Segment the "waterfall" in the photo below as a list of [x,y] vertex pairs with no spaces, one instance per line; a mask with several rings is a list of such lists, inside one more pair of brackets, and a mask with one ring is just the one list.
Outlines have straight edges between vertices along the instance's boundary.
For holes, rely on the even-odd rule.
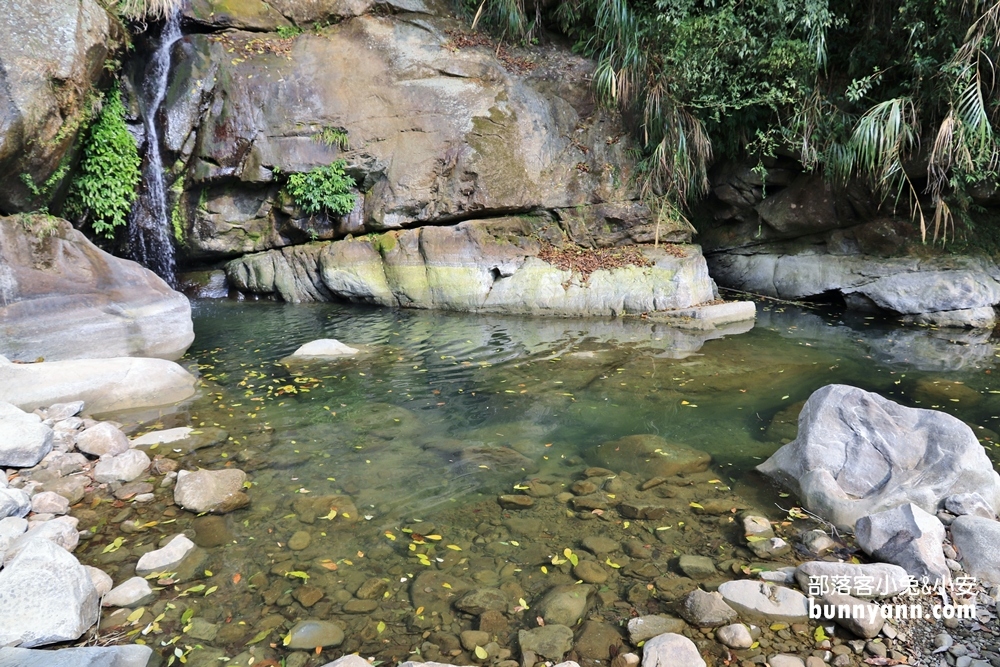
[[175,266],[174,249],[171,237],[171,223],[167,212],[166,191],[156,118],[166,92],[170,67],[170,54],[173,44],[182,36],[180,28],[180,11],[171,15],[162,28],[158,43],[136,87],[145,132],[146,146],[139,196],[131,212],[128,233],[131,258],[157,273],[172,286],[175,282]]

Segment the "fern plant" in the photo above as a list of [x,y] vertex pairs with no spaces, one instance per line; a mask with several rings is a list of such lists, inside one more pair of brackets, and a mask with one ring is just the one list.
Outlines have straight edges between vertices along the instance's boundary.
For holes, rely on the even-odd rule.
[[96,234],[109,238],[113,237],[115,229],[126,224],[128,215],[137,195],[136,188],[140,180],[140,161],[137,146],[125,123],[125,111],[117,85],[109,92],[98,117],[88,132],[79,169],[72,182],[65,207],[67,214],[78,219],[87,219]]
[[329,165],[317,167],[303,173],[296,173],[289,175],[286,190],[296,206],[309,215],[315,215],[323,212],[335,215],[346,215],[352,211],[356,202],[356,196],[350,191],[355,185],[355,180],[344,172],[346,164],[342,159]]

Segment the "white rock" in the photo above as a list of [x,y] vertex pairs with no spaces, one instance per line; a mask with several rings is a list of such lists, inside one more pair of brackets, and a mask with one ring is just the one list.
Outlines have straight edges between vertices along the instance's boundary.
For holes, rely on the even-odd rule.
[[83,411],[85,404],[83,401],[71,401],[73,402],[57,403],[52,405],[44,410],[44,418],[56,422],[60,422],[75,417]]
[[803,660],[797,656],[785,654],[778,654],[769,659],[767,664],[771,667],[805,667],[805,664]]
[[174,428],[150,432],[131,440],[131,445],[134,447],[158,444],[165,444],[185,439],[189,437],[194,429],[190,427],[177,427]]
[[129,451],[130,445],[127,436],[118,428],[106,421],[81,431],[76,437],[76,445],[79,450],[87,454],[100,457],[117,455]]
[[48,491],[44,491],[35,494],[31,499],[31,510],[37,514],[48,513],[58,515],[68,514],[70,505],[68,500],[63,496],[53,492]]
[[99,596],[104,596],[113,588],[113,579],[101,569],[90,566],[84,565],[84,567],[90,577]]
[[695,644],[685,636],[677,634],[667,633],[653,638],[647,641],[642,648],[642,667],[706,667],[706,663],[702,658]]
[[768,623],[778,621],[791,623],[806,622],[808,618],[807,598],[797,591],[765,582],[746,580],[725,581],[717,590],[727,604],[738,611],[743,617]]
[[361,351],[346,345],[335,339],[318,339],[305,344],[301,346],[290,355],[288,359],[303,358],[333,358],[356,355]]
[[686,624],[683,620],[665,615],[645,615],[629,619],[627,626],[632,643],[636,644],[661,634],[674,633],[678,634],[685,628]]
[[330,662],[326,663],[321,667],[371,667],[371,663],[370,663],[356,654],[349,654]]
[[0,649],[0,667],[146,667],[152,654],[152,648],[140,645],[121,645],[104,647],[75,647],[56,650],[37,650],[9,647]]
[[76,640],[98,620],[98,594],[87,571],[70,553],[48,540],[32,540],[0,572],[0,645],[17,645],[28,648],[59,642]]
[[30,511],[31,505],[30,497],[22,489],[8,488],[0,488],[0,518],[11,517],[23,517]]
[[174,501],[187,510],[199,513],[203,512],[224,513],[244,506],[249,503],[249,498],[243,491],[246,474],[238,469],[179,471],[174,491]]
[[750,648],[754,641],[748,628],[741,623],[724,626],[715,631],[715,636],[718,641],[730,648],[739,650]]
[[60,401],[83,399],[92,413],[101,413],[174,404],[195,394],[195,378],[178,364],[163,359],[149,358],[119,357],[99,359],[82,359],[26,364],[12,364],[0,366],[0,401],[7,401],[23,409],[33,409],[50,405]]
[[37,465],[52,449],[52,429],[41,423],[40,416],[27,413],[0,398],[0,467],[29,467]]
[[103,597],[102,606],[109,607],[132,607],[145,604],[152,599],[155,595],[148,581],[140,576],[136,576],[124,582],[111,590]]
[[154,573],[169,572],[183,561],[186,556],[195,548],[195,544],[184,535],[176,535],[165,547],[144,554],[139,560],[136,566],[136,574],[141,577]]
[[33,525],[29,522],[29,530],[13,540],[4,558],[5,565],[10,563],[18,554],[35,541],[46,541],[51,542],[67,551],[73,551],[79,543],[78,519],[70,516],[62,516],[51,520]]
[[141,450],[129,449],[120,455],[100,459],[93,469],[94,480],[100,483],[123,482],[129,482],[139,478],[148,469],[151,462],[147,454]]

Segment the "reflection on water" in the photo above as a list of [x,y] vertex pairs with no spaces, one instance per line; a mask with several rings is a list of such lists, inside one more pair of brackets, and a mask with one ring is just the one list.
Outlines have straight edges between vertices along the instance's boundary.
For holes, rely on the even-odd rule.
[[[510,318],[339,306],[212,301],[195,304],[196,341],[187,358],[204,383],[197,398],[145,428],[186,424],[226,429],[229,439],[184,457],[184,468],[235,466],[250,472],[252,506],[211,524],[227,536],[206,549],[201,565],[224,577],[260,575],[255,589],[222,588],[213,603],[227,614],[255,627],[274,614],[288,623],[300,617],[335,617],[360,634],[339,649],[389,651],[382,643],[410,651],[427,628],[459,631],[473,627],[444,606],[425,624],[408,583],[418,564],[401,528],[435,530],[460,549],[439,551],[436,568],[530,596],[547,585],[526,573],[531,557],[508,552],[512,533],[494,497],[531,478],[563,492],[593,462],[588,455],[597,444],[632,434],[650,434],[712,454],[714,468],[690,483],[711,485],[697,493],[680,483],[662,498],[674,498],[672,533],[651,524],[644,528],[669,547],[654,564],[671,578],[669,560],[685,550],[717,556],[739,540],[725,521],[691,516],[688,501],[719,493],[726,503],[774,515],[777,496],[750,469],[794,435],[797,406],[822,385],[847,382],[909,405],[938,407],[973,423],[991,453],[1000,414],[996,399],[996,346],[987,335],[895,327],[864,316],[851,319],[789,307],[762,306],[756,326],[708,335],[639,320],[569,320]],[[635,530],[616,516],[569,511],[564,499],[541,497],[533,511],[551,548],[576,545],[583,535]],[[289,367],[277,363],[301,344],[325,336],[367,348],[359,358]],[[394,581],[382,604],[357,617],[344,610],[364,580],[374,575]],[[347,494],[357,513],[346,522],[322,521],[326,497]],[[215,641],[232,655],[246,645],[253,632],[244,627]],[[605,589],[630,601],[634,582],[614,571]],[[284,590],[313,586],[324,595],[315,608]],[[108,569],[123,561],[100,551],[106,541],[96,540],[88,554]],[[312,547],[289,552],[285,541],[302,530],[310,533]],[[311,572],[312,584],[282,578],[287,571]],[[195,525],[182,513],[162,534]],[[387,635],[370,632],[374,618],[394,624]],[[152,516],[138,512],[115,519],[139,524]],[[646,480],[640,473],[625,491]],[[137,415],[118,416],[134,425]],[[219,625],[221,611],[207,617]]]

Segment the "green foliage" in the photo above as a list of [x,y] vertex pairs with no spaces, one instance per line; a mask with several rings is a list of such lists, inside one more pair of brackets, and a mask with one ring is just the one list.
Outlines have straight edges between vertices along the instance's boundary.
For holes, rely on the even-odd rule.
[[323,144],[329,147],[338,147],[343,151],[349,150],[349,144],[347,132],[339,128],[325,127],[315,134],[313,138]]
[[292,38],[302,34],[303,30],[299,27],[294,25],[288,26],[278,26],[276,30],[278,37],[283,39]]
[[[508,38],[526,38],[541,24],[571,38],[577,51],[597,59],[593,85],[599,100],[622,111],[642,149],[639,166],[647,193],[667,196],[678,204],[707,191],[707,168],[715,156],[758,159],[763,155],[795,151],[805,168],[820,171],[832,179],[863,177],[891,199],[906,195],[925,232],[931,228],[924,218],[920,200],[932,202],[936,232],[946,234],[952,217],[950,206],[964,206],[961,192],[973,183],[996,183],[1000,157],[1000,79],[995,65],[1000,61],[1000,4],[994,0],[890,0],[872,3],[830,0],[559,0],[552,4],[534,3],[534,18],[527,15],[523,0],[484,0],[476,8],[474,21]],[[913,173],[914,162],[926,167],[926,176]]]
[[355,180],[344,172],[345,163],[342,159],[329,165],[314,168],[307,172],[290,174],[285,189],[296,205],[309,215],[313,215],[323,212],[336,215],[345,215],[354,209],[356,198],[350,190],[355,186]]
[[126,224],[126,218],[136,197],[136,188],[140,180],[140,160],[135,142],[125,124],[125,110],[121,101],[120,92],[117,87],[109,92],[97,119],[90,128],[84,144],[83,155],[78,171],[73,180],[65,207],[68,214],[75,217],[88,219],[95,233],[108,238],[113,237],[115,229]]
[[[66,175],[68,168],[67,164],[61,164],[44,182],[37,185],[29,173],[21,173],[20,178],[32,195],[43,202],[47,202],[55,189]],[[42,210],[46,210],[44,206]]]

